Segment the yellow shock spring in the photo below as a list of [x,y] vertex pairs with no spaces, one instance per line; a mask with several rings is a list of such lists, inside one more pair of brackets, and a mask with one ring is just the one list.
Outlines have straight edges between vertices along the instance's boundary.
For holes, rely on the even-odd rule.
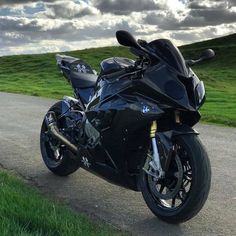
[[154,138],[156,134],[157,128],[157,122],[155,121],[153,121],[151,126],[150,133],[150,138]]

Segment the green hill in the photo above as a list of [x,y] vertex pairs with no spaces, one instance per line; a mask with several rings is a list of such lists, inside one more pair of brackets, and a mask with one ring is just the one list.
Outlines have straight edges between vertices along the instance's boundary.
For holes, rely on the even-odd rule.
[[198,75],[204,82],[206,86],[207,98],[206,102],[201,110],[203,115],[203,120],[207,121],[236,127],[236,59],[236,33],[231,35],[227,36],[193,44],[181,47],[181,50],[185,56],[190,58],[202,51],[203,49],[208,48],[212,48],[216,52],[216,56],[212,61],[206,62],[193,68]]
[[[236,127],[236,39],[236,34],[180,47],[180,49],[186,58],[196,58],[204,48],[211,48],[215,50],[216,56],[213,60],[194,67],[193,68],[198,75],[206,84],[207,96],[207,100],[201,111],[202,111],[204,121],[222,124]],[[22,93],[37,96],[42,96],[56,98],[61,98],[64,94],[71,95],[72,91],[70,87],[63,78],[56,66],[55,59],[55,53],[47,53],[49,54],[31,55],[5,56],[0,58],[0,91],[5,91],[9,92]],[[127,48],[121,47],[105,47],[103,48],[96,48],[70,52],[66,53],[68,55],[79,57],[87,62],[99,72],[99,62],[108,57],[116,56],[133,57],[129,52]]]

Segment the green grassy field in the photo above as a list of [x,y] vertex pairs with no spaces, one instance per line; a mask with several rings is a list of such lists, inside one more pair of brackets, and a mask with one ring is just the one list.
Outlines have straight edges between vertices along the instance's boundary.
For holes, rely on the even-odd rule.
[[12,175],[9,175],[7,172],[0,170],[0,235],[3,236],[17,235],[26,236],[50,236],[63,235],[67,236],[82,235],[84,236],[89,235],[99,236],[112,235],[125,235],[122,232],[116,231],[109,226],[102,224],[95,223],[84,216],[79,215],[64,206],[58,202],[54,202],[45,198],[34,188],[25,184],[19,179]]
[[190,58],[202,51],[203,49],[208,48],[212,48],[217,53],[214,59],[208,62],[204,62],[203,64],[193,67],[193,69],[198,75],[201,80],[203,80],[206,86],[207,99],[204,105],[201,110],[203,116],[203,120],[209,122],[232,126],[236,127],[236,60],[236,34],[220,38],[185,46],[181,48],[182,51],[185,56]]
[[[236,127],[236,42],[236,33],[230,36],[184,46],[180,48],[186,58],[196,58],[204,48],[213,48],[216,52],[216,57],[212,61],[193,67],[194,70],[206,84],[207,100],[201,111],[203,116],[202,120],[208,122],[216,123]],[[55,59],[55,53],[38,55],[25,55],[0,57],[0,91],[3,91],[55,98],[61,98],[64,94],[71,95],[72,91],[70,87],[63,78],[56,66]],[[99,62],[108,57],[116,56],[133,57],[125,47],[107,47],[69,52],[65,54],[81,58],[93,66],[99,72]]]

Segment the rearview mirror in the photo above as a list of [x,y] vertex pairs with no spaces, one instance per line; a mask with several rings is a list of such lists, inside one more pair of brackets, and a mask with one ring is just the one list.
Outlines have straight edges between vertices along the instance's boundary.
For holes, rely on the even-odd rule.
[[212,59],[215,55],[215,54],[214,50],[210,49],[205,49],[207,50],[204,50],[201,54],[199,59],[195,60],[186,60],[186,64],[189,66],[192,66],[206,60]]
[[116,32],[116,37],[119,43],[124,46],[132,47],[136,48],[140,48],[140,47],[136,40],[130,33],[126,31],[121,30]]
[[215,56],[215,52],[211,49],[207,49],[203,51],[200,56],[201,61],[210,59],[214,57]]

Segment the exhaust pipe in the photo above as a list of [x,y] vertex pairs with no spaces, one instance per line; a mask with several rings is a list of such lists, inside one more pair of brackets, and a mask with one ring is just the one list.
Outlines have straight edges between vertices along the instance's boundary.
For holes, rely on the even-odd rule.
[[46,124],[48,128],[49,133],[56,139],[58,140],[66,146],[75,154],[77,154],[78,150],[78,148],[73,144],[59,131],[57,126],[56,124],[55,113],[53,112],[48,112],[45,117]]

